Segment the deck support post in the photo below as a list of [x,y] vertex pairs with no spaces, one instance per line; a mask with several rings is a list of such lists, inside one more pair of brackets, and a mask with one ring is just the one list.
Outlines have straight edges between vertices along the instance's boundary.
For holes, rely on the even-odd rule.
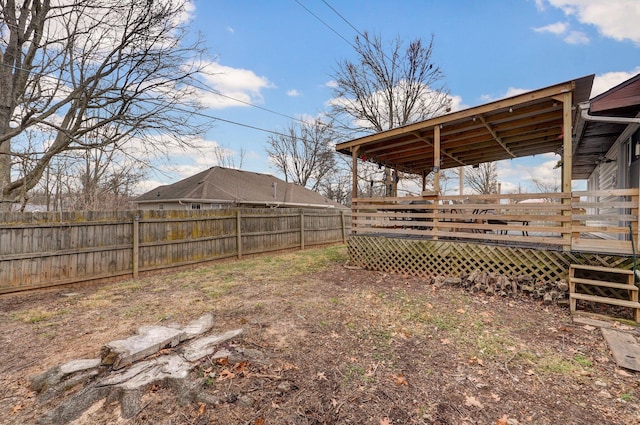
[[352,155],[352,200],[358,197],[357,167],[357,163],[359,147],[358,146],[354,146],[351,151]]
[[[440,126],[436,125],[434,128],[434,164],[433,168],[434,172],[433,186],[434,192],[436,196],[436,203],[439,204],[440,202],[439,198],[440,196],[440,165],[441,143],[440,136],[441,138]],[[438,209],[437,206],[434,210],[433,229],[434,234],[433,239],[438,241]]]
[[[571,204],[572,180],[572,156],[573,152],[572,145],[572,92],[568,91],[563,94],[563,140],[562,179],[561,183],[562,187],[562,191],[565,196],[561,201],[565,204]],[[563,235],[564,243],[563,250],[571,250],[571,232],[572,222],[570,220],[563,222]],[[571,209],[563,210],[562,214],[566,216],[571,216]]]

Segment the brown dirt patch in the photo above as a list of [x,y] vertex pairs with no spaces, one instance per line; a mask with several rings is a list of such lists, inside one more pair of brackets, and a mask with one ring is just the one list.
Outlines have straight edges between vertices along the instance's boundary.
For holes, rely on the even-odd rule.
[[567,307],[547,306],[526,298],[504,298],[468,293],[457,287],[435,287],[418,278],[345,268],[346,249],[339,246],[220,264],[172,274],[94,287],[0,298],[0,423],[13,424],[34,423],[48,410],[63,402],[63,397],[43,402],[29,388],[30,377],[68,360],[97,357],[102,344],[130,336],[139,325],[176,322],[184,325],[207,311],[214,311],[217,331],[243,327],[246,333],[233,344],[264,352],[264,361],[239,365],[204,361],[193,374],[193,379],[205,380],[204,392],[198,401],[182,400],[170,387],[154,386],[144,396],[140,413],[132,419],[121,419],[117,404],[100,402],[74,423],[99,424],[440,424],[496,424],[502,418],[504,424],[639,424],[640,375],[617,369],[599,330],[572,323]]

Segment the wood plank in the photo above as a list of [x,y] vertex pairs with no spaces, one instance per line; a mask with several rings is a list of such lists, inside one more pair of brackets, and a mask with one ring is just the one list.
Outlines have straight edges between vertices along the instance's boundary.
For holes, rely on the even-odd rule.
[[597,252],[603,254],[632,255],[631,244],[627,241],[622,241],[627,243],[621,243],[621,241],[610,241],[598,239],[591,239],[573,238],[571,244],[571,249],[577,251]]
[[598,296],[578,293],[570,293],[570,298],[600,303],[632,308],[636,309],[640,309],[640,303],[638,302],[626,300]]
[[578,269],[585,270],[605,272],[611,273],[615,273],[632,275],[634,271],[630,270],[622,269],[590,265],[572,264],[570,267],[574,269]]
[[632,291],[638,291],[639,289],[637,286],[633,285],[612,282],[589,279],[578,278],[570,278],[574,283],[605,287],[611,288],[622,289]]
[[616,364],[620,367],[636,371],[640,371],[640,345],[635,337],[628,333],[606,328],[601,328],[601,331],[611,350]]

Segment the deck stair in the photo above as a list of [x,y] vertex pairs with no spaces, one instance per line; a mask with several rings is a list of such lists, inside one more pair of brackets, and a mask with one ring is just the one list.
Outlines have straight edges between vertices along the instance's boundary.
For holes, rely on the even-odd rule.
[[639,290],[634,281],[634,274],[632,270],[586,265],[571,264],[569,270],[569,284],[570,310],[572,314],[576,312],[577,300],[583,300],[598,303],[632,308],[634,321],[640,323],[640,304],[638,296]]

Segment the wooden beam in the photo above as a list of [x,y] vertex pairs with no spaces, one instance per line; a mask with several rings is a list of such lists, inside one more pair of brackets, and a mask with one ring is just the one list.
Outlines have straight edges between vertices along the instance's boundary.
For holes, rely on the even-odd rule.
[[357,163],[359,147],[355,146],[351,148],[352,158],[352,199],[358,198],[358,187],[357,174],[358,176],[357,169]]
[[572,166],[572,92],[566,92],[563,96],[563,156],[562,179],[562,192],[568,193],[571,192]]
[[517,157],[516,156],[504,143],[498,135],[493,129],[490,124],[486,121],[483,115],[478,115],[479,120],[483,123],[486,128],[490,133],[498,144],[513,158]]
[[[462,166],[464,166],[468,165],[461,161],[453,155],[449,154],[446,150],[442,149],[441,150],[442,154],[446,155],[448,157]],[[411,133],[414,135],[414,136],[430,146],[434,147],[434,144],[432,143],[427,139],[421,136],[418,132]]]

